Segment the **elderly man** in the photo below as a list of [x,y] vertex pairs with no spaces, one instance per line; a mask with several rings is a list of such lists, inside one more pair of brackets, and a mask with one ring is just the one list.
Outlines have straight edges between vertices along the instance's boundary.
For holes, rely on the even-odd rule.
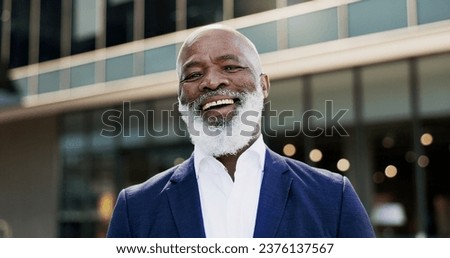
[[219,25],[211,25],[199,29],[190,35],[181,47],[177,61],[177,71],[179,78],[179,109],[187,125],[194,147],[194,154],[183,163],[159,174],[141,184],[122,190],[118,198],[107,236],[112,237],[302,237],[374,237],[374,232],[366,212],[348,179],[335,173],[311,167],[301,162],[283,157],[273,152],[265,146],[260,130],[261,116],[264,100],[269,94],[270,84],[268,76],[262,72],[262,68],[257,50],[250,40],[235,30]]

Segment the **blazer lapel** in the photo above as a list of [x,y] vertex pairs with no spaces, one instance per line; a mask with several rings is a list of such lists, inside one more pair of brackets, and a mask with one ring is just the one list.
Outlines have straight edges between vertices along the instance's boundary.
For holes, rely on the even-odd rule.
[[193,162],[193,156],[185,162],[176,170],[171,178],[166,190],[169,201],[169,203],[180,237],[184,238],[205,237],[198,187]]
[[275,237],[278,228],[283,215],[292,180],[286,173],[289,169],[285,162],[281,157],[270,150],[266,148],[266,157],[264,169],[264,174],[260,194],[257,215],[254,236],[255,238],[259,237],[270,238]]

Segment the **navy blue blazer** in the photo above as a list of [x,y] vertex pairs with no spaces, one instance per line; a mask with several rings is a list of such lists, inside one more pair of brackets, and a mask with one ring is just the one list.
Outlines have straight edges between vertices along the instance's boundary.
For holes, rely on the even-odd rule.
[[[263,178],[259,200],[254,236],[268,238],[281,237],[285,238],[346,237],[375,237],[374,231],[367,214],[362,204],[350,182],[346,177],[324,170],[311,167],[301,162],[281,156],[267,149]],[[197,237],[205,237],[199,193],[194,166],[193,155],[188,160],[177,166],[158,174],[141,184],[129,187],[120,192],[108,230],[107,237],[141,237],[152,238],[161,237],[165,238],[176,237],[190,238]]]

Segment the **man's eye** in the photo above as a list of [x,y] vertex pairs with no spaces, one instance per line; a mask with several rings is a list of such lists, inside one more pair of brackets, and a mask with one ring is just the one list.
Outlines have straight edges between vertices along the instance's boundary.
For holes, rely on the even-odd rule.
[[181,82],[189,82],[194,81],[202,76],[202,74],[198,72],[194,72],[196,73],[192,73],[186,76]]
[[230,65],[229,66],[225,66],[224,69],[225,71],[230,72],[236,72],[241,70],[244,69],[244,68],[240,66]]

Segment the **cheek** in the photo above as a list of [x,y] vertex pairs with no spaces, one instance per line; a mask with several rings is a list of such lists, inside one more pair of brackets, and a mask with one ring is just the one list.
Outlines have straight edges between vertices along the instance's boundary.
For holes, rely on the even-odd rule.
[[194,91],[194,90],[187,87],[181,87],[179,93],[179,97],[182,104],[187,104],[193,101],[197,98],[198,98],[198,92]]
[[258,83],[252,76],[241,76],[243,77],[239,77],[233,78],[232,83],[232,85],[234,85],[238,91],[243,92],[252,92],[256,90],[256,85],[257,87]]

